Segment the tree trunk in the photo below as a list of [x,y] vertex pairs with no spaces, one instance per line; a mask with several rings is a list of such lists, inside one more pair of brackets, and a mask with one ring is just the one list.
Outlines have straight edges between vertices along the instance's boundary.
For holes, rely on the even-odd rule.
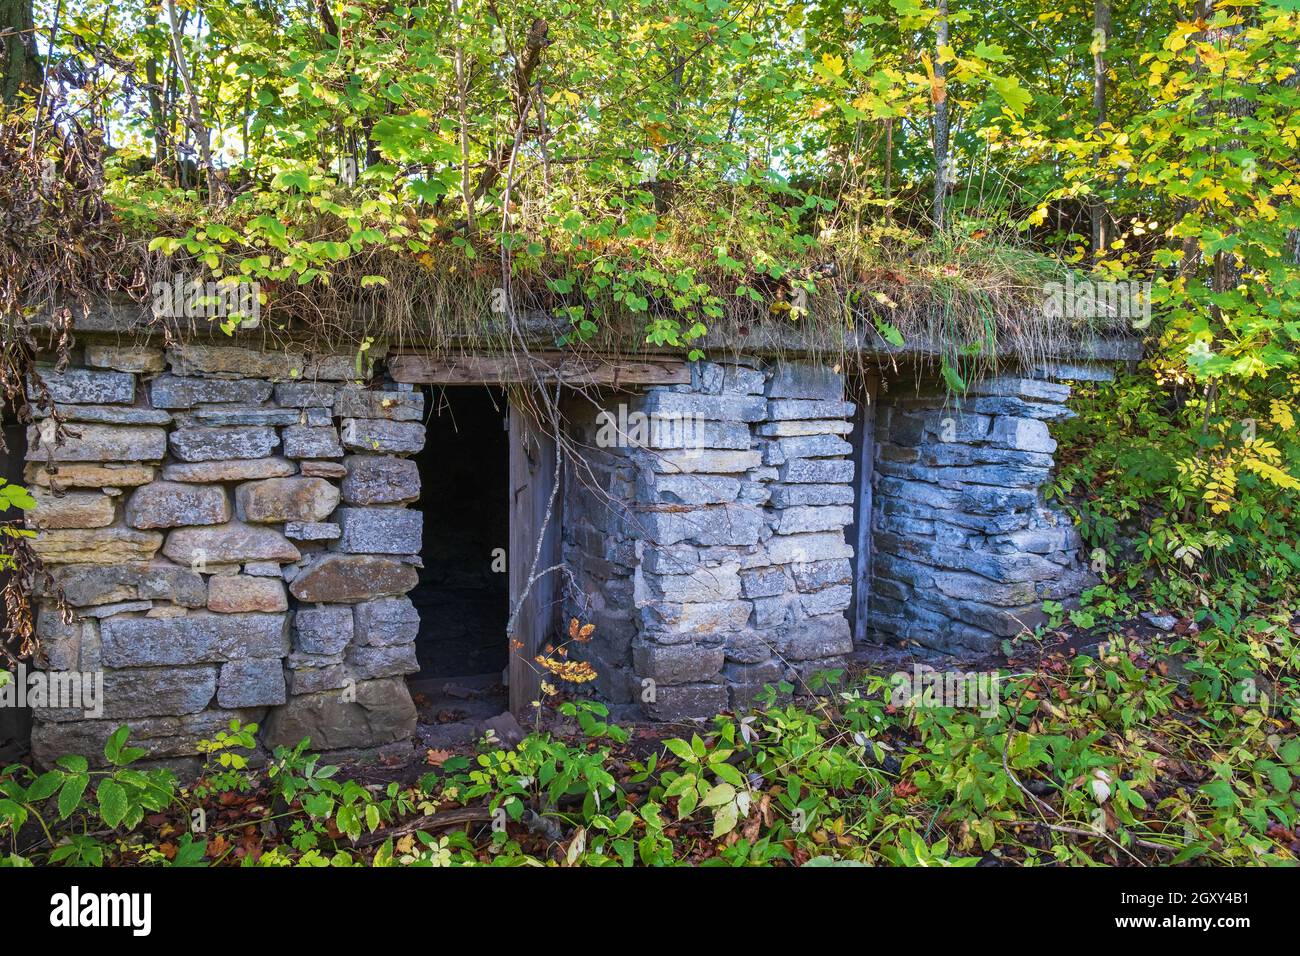
[[[1100,133],[1101,127],[1107,122],[1106,58],[1105,54],[1111,31],[1111,13],[1109,0],[1094,0],[1093,61],[1093,92],[1094,130]],[[1091,246],[1094,259],[1098,259],[1104,254],[1108,241],[1105,228],[1107,211],[1104,200],[1095,195],[1091,200]]]
[[934,137],[935,175],[933,205],[934,230],[941,231],[945,228],[945,205],[949,174],[948,163],[950,121],[946,87],[946,65],[942,60],[944,48],[949,47],[948,0],[938,0],[936,24],[936,53],[934,65],[935,84],[932,95],[934,110]]
[[0,35],[3,39],[3,59],[0,63],[0,97],[6,106],[12,106],[16,101],[20,92],[35,96],[39,90],[42,79],[42,71],[36,48],[32,0],[0,0]]

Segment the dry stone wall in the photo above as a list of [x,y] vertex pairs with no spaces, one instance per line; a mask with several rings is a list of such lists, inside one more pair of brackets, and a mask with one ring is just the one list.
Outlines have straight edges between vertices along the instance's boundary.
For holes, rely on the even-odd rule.
[[1069,385],[1051,378],[1098,377],[1096,369],[1056,367],[1041,370],[1038,377],[998,376],[974,384],[964,398],[956,402],[938,382],[913,389],[903,385],[878,400],[873,523],[873,571],[869,625],[877,633],[949,652],[992,652],[1006,639],[1043,621],[1042,600],[1071,598],[1096,581],[1081,557],[1082,542],[1067,516],[1045,503],[1041,490],[1049,478],[1057,446],[1048,424],[1068,417]]
[[725,709],[747,707],[767,684],[800,683],[817,671],[840,667],[853,646],[845,610],[851,601],[852,553],[843,529],[852,521],[854,468],[847,439],[855,406],[844,400],[844,379],[823,365],[738,363],[696,363],[691,385],[650,387],[638,396],[609,396],[600,408],[575,421],[575,437],[590,453],[591,466],[570,474],[566,493],[565,558],[576,577],[568,612],[596,624],[594,639],[579,650],[595,663],[598,691],[616,703],[636,703],[653,719],[705,718]]
[[[78,367],[41,376],[68,435],[57,443],[49,412],[30,429],[25,476],[38,502],[27,521],[40,531],[34,546],[53,571],[53,588],[44,588],[37,621],[47,668],[103,674],[102,713],[37,707],[32,748],[46,763],[63,753],[101,754],[104,740],[124,720],[150,758],[194,764],[197,741],[224,728],[232,718],[262,722],[264,745],[293,744],[306,735],[321,750],[368,748],[403,742],[414,732],[416,714],[403,676],[418,669],[413,648],[419,622],[406,593],[417,581],[422,515],[405,507],[419,497],[419,472],[407,456],[423,447],[423,395],[405,386],[359,387],[351,357],[308,357],[232,347],[189,346],[167,351],[89,344]],[[77,619],[65,624],[51,599],[60,588]]]
[[[327,752],[408,746],[417,718],[404,678],[417,670],[418,615],[406,593],[417,585],[423,531],[416,454],[425,444],[423,395],[392,382],[357,383],[353,359],[196,344],[165,350],[88,342],[69,369],[43,373],[49,397],[68,434],[58,443],[48,408],[30,429],[25,477],[38,502],[28,517],[54,586],[40,585],[38,619],[45,668],[103,675],[103,710],[37,707],[33,749],[47,763],[63,753],[101,754],[104,740],[124,720],[152,759],[197,765],[196,744],[236,719],[261,723],[264,748],[309,738]],[[847,616],[856,571],[845,529],[854,523],[855,471],[850,440],[855,413],[842,376],[821,363],[740,361],[694,363],[691,383],[573,399],[568,416],[583,459],[567,468],[562,522],[567,614],[596,625],[594,638],[574,651],[596,663],[598,693],[656,719],[703,718],[749,705],[767,684],[805,685],[815,672],[841,667],[854,645]],[[1064,414],[1069,389],[1046,375],[987,379],[955,408],[940,387],[886,390],[876,410],[870,624],[876,633],[951,651],[985,651],[1033,620],[1044,597],[1068,597],[1090,582],[1073,529],[1041,499],[1056,447],[1046,426]],[[52,600],[57,588],[77,613],[65,623]]]

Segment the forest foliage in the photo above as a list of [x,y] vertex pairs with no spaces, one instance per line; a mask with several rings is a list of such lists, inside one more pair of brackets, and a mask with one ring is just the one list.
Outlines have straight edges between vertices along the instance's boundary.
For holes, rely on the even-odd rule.
[[955,391],[1010,337],[1060,341],[1073,318],[1043,313],[1044,263],[1086,283],[1136,283],[1150,314],[1103,329],[1144,338],[1149,356],[1136,377],[1081,397],[1082,417],[1065,431],[1075,448],[1054,490],[1070,500],[1087,538],[1116,564],[1128,558],[1194,579],[1182,600],[1225,578],[1238,598],[1277,591],[1300,567],[1296,544],[1300,209],[1300,7],[1292,0],[1183,4],[998,2],[967,7],[916,0],[629,0],[618,2],[456,0],[430,5],[233,0],[44,0],[31,18],[34,31],[11,33],[5,136],[7,209],[2,302],[32,311],[100,286],[147,297],[148,281],[167,268],[208,282],[255,282],[269,318],[380,311],[413,336],[457,313],[481,324],[494,295],[514,313],[540,307],[567,322],[565,345],[595,338],[614,314],[632,317],[646,343],[702,355],[706,330],[736,315],[841,328],[866,317],[895,346],[921,329],[943,336],[943,374]]
[[[1147,357],[1113,384],[1078,385],[1051,494],[1076,518],[1105,580],[1069,616],[1085,630],[1145,609],[1177,609],[1200,624],[1174,642],[1194,673],[1180,687],[1151,680],[1163,665],[1119,648],[1038,677],[997,720],[878,714],[860,693],[826,713],[775,709],[759,720],[762,747],[727,717],[701,742],[674,742],[667,776],[620,756],[618,812],[605,805],[608,751],[551,752],[538,736],[442,784],[505,806],[547,806],[508,792],[514,770],[597,774],[565,780],[568,854],[588,862],[678,860],[658,809],[687,795],[689,769],[723,748],[771,784],[791,765],[778,790],[824,823],[805,840],[774,809],[766,817],[711,784],[691,798],[723,821],[729,863],[826,854],[914,863],[1005,848],[1018,860],[1294,859],[1294,595],[1300,568],[1300,269],[1300,3],[1295,0],[1168,2],[654,0],[441,0],[437,3],[214,0],[2,0],[5,106],[0,129],[0,301],[6,331],[0,387],[19,406],[32,343],[19,319],[98,291],[126,292],[143,301],[160,274],[257,285],[270,323],[372,310],[412,335],[445,313],[480,322],[494,289],[506,295],[506,313],[542,308],[566,322],[565,346],[597,341],[608,323],[631,316],[644,343],[701,357],[708,331],[738,318],[839,328],[868,320],[890,345],[941,330],[941,370],[955,394],[1009,340],[1060,342],[1073,322],[1042,310],[1045,281],[1138,283],[1151,315],[1098,330],[1140,338]],[[318,814],[303,799],[303,855],[325,845],[373,814],[360,795],[316,781]],[[81,764],[9,788],[13,820],[57,791],[71,818],[91,818]],[[164,781],[131,777],[122,813],[161,813],[171,798]],[[473,861],[476,848],[443,838],[382,857]],[[1239,681],[1261,678],[1282,710],[1271,716],[1240,700]],[[421,796],[394,790],[372,826],[412,813]],[[523,860],[528,849],[494,837],[500,859]],[[299,779],[316,773],[301,754],[281,757]],[[1079,835],[1099,806],[1103,836]],[[1036,769],[1048,791],[1020,785]],[[630,777],[651,799],[623,794]]]

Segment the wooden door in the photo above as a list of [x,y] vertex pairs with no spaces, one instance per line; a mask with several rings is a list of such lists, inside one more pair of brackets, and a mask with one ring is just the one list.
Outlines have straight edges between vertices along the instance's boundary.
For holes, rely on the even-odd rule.
[[540,669],[533,659],[553,636],[558,610],[559,581],[557,572],[542,573],[560,563],[561,494],[556,487],[556,450],[554,438],[546,434],[519,394],[512,394],[509,403],[510,541],[508,567],[511,614],[519,607],[510,639],[509,678],[510,709],[522,723],[533,714],[532,704],[540,694]]

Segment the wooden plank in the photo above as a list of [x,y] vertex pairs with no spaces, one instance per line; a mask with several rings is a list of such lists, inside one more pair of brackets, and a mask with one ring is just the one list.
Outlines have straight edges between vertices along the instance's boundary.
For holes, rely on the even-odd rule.
[[624,359],[582,356],[557,352],[537,352],[528,357],[521,355],[472,355],[453,358],[411,354],[390,355],[386,361],[389,374],[396,382],[416,384],[505,384],[556,380],[573,385],[606,385],[687,384],[691,381],[690,367],[684,360],[668,358]]
[[557,573],[544,574],[528,586],[540,535],[543,543],[535,565],[539,572],[559,563],[561,504],[558,492],[549,523],[546,518],[555,481],[556,445],[514,396],[509,404],[510,539],[508,570],[511,610],[523,599],[510,640],[509,676],[510,708],[521,722],[533,715],[532,703],[540,694],[540,674],[534,658],[549,639],[554,628],[556,598],[559,592]]
[[855,550],[855,565],[853,635],[856,641],[865,641],[869,622],[869,610],[872,576],[872,519],[877,378],[874,373],[869,373],[857,398],[860,406],[857,418],[858,427],[854,442],[857,479],[855,519],[856,539],[853,543]]

